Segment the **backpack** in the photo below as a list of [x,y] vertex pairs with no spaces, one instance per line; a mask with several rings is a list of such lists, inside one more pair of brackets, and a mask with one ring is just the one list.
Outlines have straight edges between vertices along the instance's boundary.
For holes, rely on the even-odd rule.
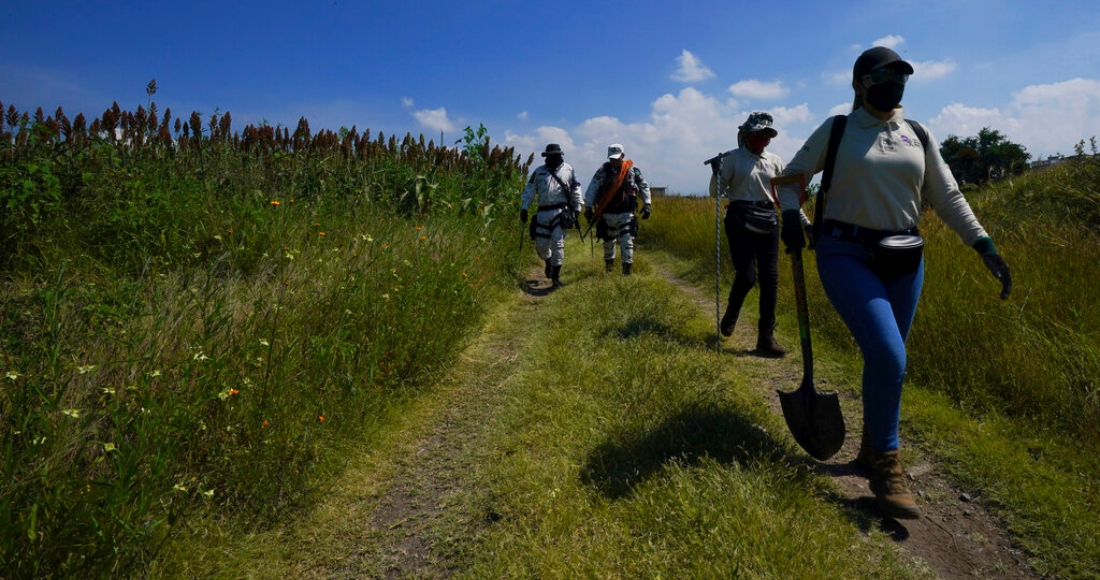
[[[824,205],[824,194],[831,186],[831,181],[837,152],[847,121],[847,115],[838,115],[833,118],[833,122],[830,132],[821,185],[816,196],[815,215],[812,226],[812,235],[814,242],[820,238],[823,221]],[[926,131],[922,125],[912,119],[905,119],[919,139],[927,156],[929,139]]]

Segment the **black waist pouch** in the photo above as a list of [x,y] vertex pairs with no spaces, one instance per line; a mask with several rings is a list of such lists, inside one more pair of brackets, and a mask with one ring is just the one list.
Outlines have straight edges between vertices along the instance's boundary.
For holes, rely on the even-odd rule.
[[909,275],[915,272],[920,266],[923,254],[924,240],[920,235],[890,235],[868,244],[871,268],[881,277],[894,278]]
[[739,225],[752,232],[760,234],[769,234],[775,232],[779,225],[778,215],[774,207],[770,203],[765,206],[749,203],[735,202],[731,206],[730,213]]

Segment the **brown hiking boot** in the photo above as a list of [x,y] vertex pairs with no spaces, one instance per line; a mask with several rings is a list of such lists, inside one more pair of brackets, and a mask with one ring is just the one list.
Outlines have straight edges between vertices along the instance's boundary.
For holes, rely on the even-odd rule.
[[892,451],[874,451],[869,453],[871,466],[870,488],[875,497],[878,506],[883,515],[896,519],[916,519],[921,516],[913,495],[907,486],[907,475],[901,463],[898,450]]
[[774,329],[762,330],[761,329],[756,347],[756,352],[762,356],[772,358],[778,358],[783,357],[787,354],[787,350],[778,344],[774,338]]

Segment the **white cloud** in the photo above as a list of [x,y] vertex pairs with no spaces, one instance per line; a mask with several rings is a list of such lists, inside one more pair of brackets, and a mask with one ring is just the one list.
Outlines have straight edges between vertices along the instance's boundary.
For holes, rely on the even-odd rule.
[[714,77],[715,75],[711,69],[706,66],[692,53],[684,48],[681,55],[676,59],[679,67],[670,77],[674,80],[687,83],[698,82]]
[[948,76],[956,70],[957,66],[955,62],[951,60],[943,61],[912,62],[914,69],[913,81],[924,81],[938,79]]
[[422,110],[414,112],[413,115],[422,126],[433,131],[447,132],[455,130],[455,126],[447,115],[446,108],[441,108],[433,110]]
[[768,83],[753,79],[741,81],[730,86],[727,90],[736,97],[760,100],[774,100],[783,98],[787,95],[789,91],[783,87],[781,82],[774,82]]
[[522,111],[515,117],[519,120],[524,121],[528,120],[529,116],[529,115],[528,111]]
[[872,42],[872,46],[881,46],[894,49],[904,43],[905,41],[903,37],[895,35],[888,35]]
[[[719,152],[736,147],[736,129],[752,110],[739,104],[738,100],[705,93],[693,87],[687,87],[675,94],[665,94],[652,101],[648,115],[638,120],[609,116],[592,117],[572,126],[553,127],[545,126],[525,134],[507,133],[504,141],[525,156],[534,151],[536,161],[547,143],[560,143],[583,185],[587,186],[597,168],[605,161],[607,145],[617,142],[624,145],[627,156],[635,161],[652,186],[670,186],[673,191],[686,194],[705,193],[710,173],[702,162]],[[987,126],[999,131],[1011,141],[1022,144],[1035,157],[1057,153],[1072,154],[1075,143],[1094,135],[1100,136],[1100,80],[1075,79],[1060,83],[1028,86],[1014,94],[1007,105],[985,109],[956,102],[944,107],[937,116],[925,123],[940,140],[950,134],[970,136]],[[806,138],[828,116],[850,113],[851,101],[843,100],[834,104],[825,115],[818,109],[829,105],[809,103],[764,109],[773,116],[779,134],[768,148],[786,161],[790,160]]]
[[415,106],[415,102],[412,98],[408,97],[402,97],[401,102],[403,107],[408,108]]
[[1064,82],[1028,86],[1013,95],[1012,101],[1004,108],[977,108],[955,103],[946,106],[929,123],[937,138],[941,140],[951,133],[960,137],[974,136],[985,126],[998,131],[1010,141],[1023,145],[1034,159],[1058,153],[1072,154],[1074,145],[1083,139],[1087,142],[1089,138],[1100,133],[1100,80],[1076,78]]
[[[628,158],[634,160],[652,186],[669,186],[676,192],[688,194],[705,193],[710,174],[703,161],[722,151],[735,147],[737,128],[751,111],[738,109],[735,101],[723,101],[689,86],[675,94],[665,94],[652,102],[649,117],[636,123],[609,116],[589,118],[570,130],[554,127],[541,127],[532,135],[506,134],[505,142],[521,152],[539,152],[549,142],[559,142],[565,150],[567,161],[575,168],[583,187],[587,186],[597,168],[606,160],[606,147],[612,143],[622,143]],[[818,124],[805,103],[794,107],[781,107],[770,110],[780,134],[768,148],[787,160],[802,143],[801,138],[791,138],[793,128],[801,135]]]

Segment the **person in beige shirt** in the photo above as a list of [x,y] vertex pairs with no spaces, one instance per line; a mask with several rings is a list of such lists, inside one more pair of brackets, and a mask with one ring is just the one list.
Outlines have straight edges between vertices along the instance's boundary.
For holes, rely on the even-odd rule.
[[783,159],[765,149],[777,132],[771,115],[765,112],[753,112],[738,129],[737,138],[738,147],[721,155],[710,182],[711,197],[720,195],[729,201],[723,221],[735,277],[729,292],[726,309],[719,326],[722,334],[727,337],[732,336],[744,299],[759,280],[760,287],[757,354],[767,357],[783,357],[787,351],[776,342],[774,335],[776,320],[775,312],[778,289],[779,223],[776,203],[771,192],[770,180],[783,170]]
[[[864,51],[854,63],[852,84],[855,94],[852,114],[834,118],[818,127],[782,172],[782,176],[802,176],[804,183],[824,168],[833,124],[843,122],[830,184],[824,196],[823,223],[815,223],[817,267],[824,291],[860,347],[864,365],[862,377],[863,437],[857,462],[870,470],[870,486],[882,514],[894,518],[917,518],[920,514],[900,461],[898,431],[902,387],[906,370],[906,343],[923,285],[924,266],[918,228],[922,206],[929,204],[939,217],[979,254],[987,267],[1002,284],[1001,298],[1007,298],[1012,288],[1009,269],[971,209],[939,152],[939,147],[931,133],[906,119],[900,102],[913,67],[890,48],[876,47]],[[806,246],[799,211],[802,194],[800,186],[779,186],[782,215],[781,238],[789,249]]]

